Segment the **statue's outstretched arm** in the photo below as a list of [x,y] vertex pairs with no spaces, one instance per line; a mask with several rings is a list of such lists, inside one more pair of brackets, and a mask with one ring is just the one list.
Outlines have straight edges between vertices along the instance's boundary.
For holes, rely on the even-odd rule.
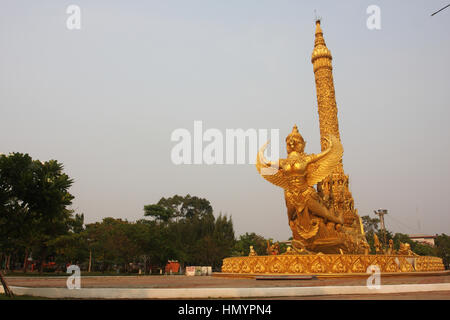
[[258,172],[260,168],[272,168],[279,169],[281,162],[280,164],[280,159],[279,159],[275,161],[268,161],[264,156],[264,152],[267,147],[267,146],[269,143],[269,141],[267,141],[260,149],[257,156],[257,164]]
[[256,167],[261,176],[273,184],[285,189],[288,187],[288,181],[283,172],[279,166],[281,160],[273,161],[267,161],[264,156],[264,151],[268,143],[266,143],[259,151],[257,156]]

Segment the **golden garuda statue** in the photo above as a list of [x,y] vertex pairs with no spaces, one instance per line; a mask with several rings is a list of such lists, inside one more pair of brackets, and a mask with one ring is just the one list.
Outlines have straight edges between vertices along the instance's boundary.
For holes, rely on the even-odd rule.
[[356,253],[364,250],[360,242],[364,241],[360,231],[344,225],[344,215],[336,213],[330,200],[318,194],[314,186],[332,173],[340,163],[343,153],[343,148],[340,140],[331,135],[324,138],[327,144],[327,148],[319,154],[306,154],[304,151],[306,143],[295,125],[292,131],[286,139],[288,157],[274,162],[267,161],[264,156],[267,143],[260,149],[257,157],[256,166],[259,173],[269,182],[284,189],[289,225],[293,234],[292,246],[299,253],[321,252],[326,253]]
[[442,259],[434,257],[415,257],[412,264],[410,259],[413,254],[408,244],[401,244],[399,252],[395,253],[392,240],[386,251],[375,236],[376,255],[370,256],[370,247],[366,239],[362,220],[358,214],[353,197],[349,189],[349,176],[345,174],[342,161],[343,150],[339,131],[338,114],[332,70],[332,52],[326,47],[320,20],[316,20],[314,48],[311,57],[315,79],[319,120],[321,154],[305,154],[305,142],[296,125],[286,139],[287,157],[270,163],[263,157],[267,144],[260,149],[256,161],[257,170],[269,182],[284,189],[288,220],[293,236],[291,244],[283,254],[269,242],[267,256],[232,257],[224,258],[222,272],[234,274],[238,273],[253,274],[327,274],[364,273],[370,265],[378,265],[381,272],[444,271]]

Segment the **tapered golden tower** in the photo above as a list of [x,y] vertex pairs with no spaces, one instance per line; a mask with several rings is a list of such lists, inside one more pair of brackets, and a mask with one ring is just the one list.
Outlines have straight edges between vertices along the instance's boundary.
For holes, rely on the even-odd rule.
[[340,139],[339,127],[337,115],[337,109],[332,71],[332,56],[324,41],[323,34],[320,24],[320,20],[316,20],[315,43],[311,61],[312,61],[315,78],[319,116],[320,125],[321,147],[322,151],[327,148],[325,137],[332,135]]
[[[340,139],[337,104],[336,103],[334,83],[332,71],[332,56],[330,51],[326,45],[320,23],[320,20],[316,20],[315,42],[311,60],[315,78],[320,128],[321,148],[323,152],[327,147],[327,142],[325,138],[331,135]],[[360,220],[356,209],[354,209],[354,201],[351,193],[348,188],[349,182],[349,177],[344,173],[343,166],[341,161],[332,174],[318,184],[318,190],[329,206],[334,208],[337,215],[343,214],[345,225],[354,227],[361,230]]]

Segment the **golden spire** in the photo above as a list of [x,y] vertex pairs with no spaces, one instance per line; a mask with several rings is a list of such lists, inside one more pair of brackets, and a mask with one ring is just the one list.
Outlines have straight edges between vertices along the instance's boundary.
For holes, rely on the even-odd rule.
[[[330,50],[326,46],[323,36],[323,32],[320,24],[320,20],[316,20],[316,26],[314,47],[312,55],[312,61],[314,72],[316,87],[321,143],[321,148],[323,152],[329,146],[326,137],[333,136],[340,140],[338,117],[338,111],[336,102],[332,66],[332,58]],[[342,159],[331,175],[318,184],[319,193],[323,198],[332,198],[332,205],[339,216],[343,216],[346,225],[351,226],[358,217],[356,211],[353,207],[354,201],[348,187],[348,176],[344,174]]]
[[337,114],[337,109],[332,71],[332,58],[330,50],[326,46],[319,18],[316,22],[316,26],[314,47],[311,60],[313,67],[315,77],[318,107],[321,139],[321,147],[323,152],[329,146],[325,138],[332,135],[339,139],[340,139],[339,128]]
[[316,47],[320,44],[325,46],[325,42],[323,38],[323,33],[320,24],[320,19],[319,19],[317,20],[316,21],[316,29],[315,34],[316,38],[315,43],[315,47]]
[[314,67],[314,72],[321,67],[326,67],[332,69],[331,61],[332,57],[330,50],[326,47],[325,41],[323,37],[323,32],[320,23],[320,19],[316,20],[316,24],[315,39],[314,48],[311,61]]

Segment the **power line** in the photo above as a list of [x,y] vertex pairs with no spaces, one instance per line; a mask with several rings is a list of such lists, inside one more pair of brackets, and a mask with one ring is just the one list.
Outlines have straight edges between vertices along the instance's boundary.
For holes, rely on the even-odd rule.
[[414,232],[420,233],[421,232],[414,228],[411,228],[411,227],[396,219],[391,215],[389,215],[389,219],[391,219],[397,223],[410,230]]
[[410,231],[405,228],[405,226],[392,219],[388,219],[388,221],[389,225],[393,228],[389,230],[391,230],[395,233],[401,232],[402,233],[410,233]]
[[450,4],[447,5],[439,10],[435,12],[432,14],[430,15],[433,16],[443,10],[450,6]]

